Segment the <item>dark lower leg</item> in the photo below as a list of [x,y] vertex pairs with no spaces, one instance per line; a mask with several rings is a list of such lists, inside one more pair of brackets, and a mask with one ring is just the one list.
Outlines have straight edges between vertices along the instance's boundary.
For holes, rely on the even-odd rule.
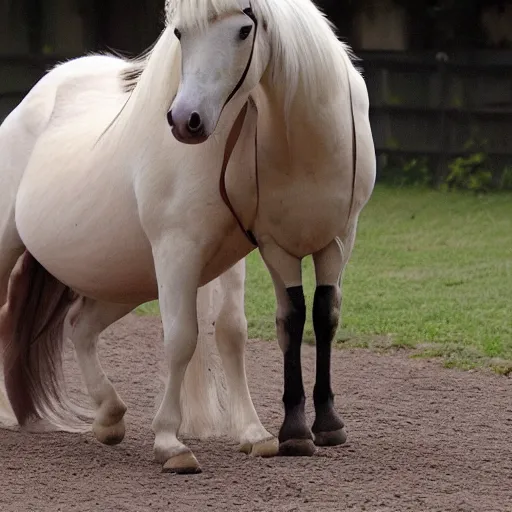
[[339,287],[330,285],[328,286],[318,286],[315,293],[313,312],[313,321],[316,338],[316,351],[317,355],[316,378],[314,390],[315,419],[312,429],[317,444],[342,444],[345,440],[345,435],[341,431],[344,425],[334,408],[334,397],[331,387],[331,345],[338,325],[341,300]]
[[279,433],[279,440],[281,444],[288,441],[305,440],[312,440],[311,432],[306,422],[305,411],[305,397],[301,366],[301,348],[306,310],[302,286],[287,288],[290,307],[284,319],[277,319],[279,333],[287,341],[283,344],[284,352],[284,391],[283,400],[285,411],[285,418]]

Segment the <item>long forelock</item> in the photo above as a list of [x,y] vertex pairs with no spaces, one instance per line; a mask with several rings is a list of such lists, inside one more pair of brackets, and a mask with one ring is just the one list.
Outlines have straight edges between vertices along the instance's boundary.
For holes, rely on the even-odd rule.
[[166,0],[166,16],[167,24],[173,26],[179,24],[181,29],[188,28],[196,28],[205,29],[214,17],[219,17],[225,14],[236,12],[240,10],[241,5],[238,0]]
[[[274,85],[283,90],[284,100],[288,108],[300,85],[313,94],[320,94],[326,87],[339,88],[341,73],[345,73],[345,66],[354,64],[356,59],[349,47],[337,38],[334,27],[311,0],[247,0],[247,5],[251,4],[256,16],[267,31],[272,48]],[[205,28],[215,17],[239,10],[243,4],[238,0],[166,0],[165,6],[167,27],[180,25],[180,29],[193,28]],[[125,73],[124,79],[128,90],[135,86],[144,68],[146,59],[136,62],[132,68]],[[333,70],[332,56],[336,63]]]
[[[206,28],[213,18],[227,13],[239,11],[241,5],[238,0],[166,0],[165,5],[165,16],[167,28],[179,24],[181,29],[190,28],[198,28],[202,29]],[[129,60],[129,65],[126,69],[122,71],[120,77],[123,91],[130,93],[134,91],[138,84],[142,75],[145,70],[149,59],[152,55],[152,47],[147,52],[135,59]]]

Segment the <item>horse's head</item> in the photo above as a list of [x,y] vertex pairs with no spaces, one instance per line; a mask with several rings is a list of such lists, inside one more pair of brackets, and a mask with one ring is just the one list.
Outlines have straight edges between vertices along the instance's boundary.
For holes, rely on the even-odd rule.
[[175,28],[175,36],[180,40],[182,59],[182,75],[179,90],[168,113],[168,121],[177,140],[189,144],[197,144],[206,141],[215,130],[225,105],[236,97],[247,96],[260,80],[268,60],[268,46],[262,38],[258,21],[250,6],[209,18],[206,25],[183,26],[178,19]]

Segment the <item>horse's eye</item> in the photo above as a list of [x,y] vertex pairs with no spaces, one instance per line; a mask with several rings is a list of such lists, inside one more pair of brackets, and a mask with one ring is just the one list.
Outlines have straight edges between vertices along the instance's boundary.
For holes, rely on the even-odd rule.
[[252,30],[252,25],[248,25],[241,28],[239,36],[241,40],[245,40],[250,34]]
[[177,28],[174,30],[174,34],[179,41],[181,38],[181,33]]

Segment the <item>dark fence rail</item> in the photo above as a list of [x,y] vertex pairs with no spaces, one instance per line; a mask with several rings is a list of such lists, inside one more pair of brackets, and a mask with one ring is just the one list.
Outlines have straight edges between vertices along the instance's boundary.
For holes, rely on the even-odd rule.
[[447,163],[450,159],[484,153],[494,180],[499,180],[504,171],[512,166],[512,52],[502,51],[479,51],[447,55],[443,53],[415,54],[392,52],[359,52],[360,62],[368,87],[371,107],[370,114],[377,154],[381,169],[390,157],[428,157],[432,170],[434,184],[440,184],[446,177],[448,172]]
[[[366,79],[370,97],[370,115],[377,154],[381,169],[389,157],[428,157],[433,170],[434,182],[440,183],[447,174],[447,162],[455,157],[472,155],[476,152],[484,152],[497,177],[504,168],[512,168],[512,51],[477,51],[449,55],[428,53],[376,52],[361,51],[359,65]],[[8,114],[42,75],[47,70],[58,62],[66,60],[65,56],[40,57],[28,56],[0,56],[0,121]]]

